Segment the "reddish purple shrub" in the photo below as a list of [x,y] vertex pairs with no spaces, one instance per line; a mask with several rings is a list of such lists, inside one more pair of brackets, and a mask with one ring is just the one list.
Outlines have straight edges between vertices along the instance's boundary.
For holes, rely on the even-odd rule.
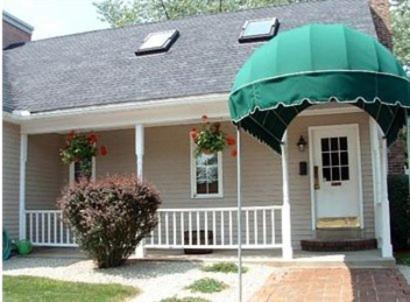
[[113,176],[94,182],[83,181],[75,185],[65,188],[62,196],[58,203],[63,212],[64,219],[69,224],[75,235],[78,244],[91,258],[95,260],[99,268],[115,267],[121,265],[134,251],[138,243],[154,229],[157,224],[157,217],[156,212],[161,202],[159,194],[153,186],[141,181],[135,177]]

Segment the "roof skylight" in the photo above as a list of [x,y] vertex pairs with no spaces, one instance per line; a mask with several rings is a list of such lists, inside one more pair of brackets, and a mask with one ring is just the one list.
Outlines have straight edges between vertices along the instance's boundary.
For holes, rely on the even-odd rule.
[[277,18],[270,18],[266,19],[248,20],[244,24],[241,32],[239,38],[239,43],[247,42],[251,42],[264,40],[268,40],[276,34],[278,26],[278,22]]
[[168,50],[175,41],[180,33],[175,29],[173,30],[164,31],[160,32],[156,32],[148,34],[141,45],[135,53],[137,55],[141,55],[151,53],[164,52]]

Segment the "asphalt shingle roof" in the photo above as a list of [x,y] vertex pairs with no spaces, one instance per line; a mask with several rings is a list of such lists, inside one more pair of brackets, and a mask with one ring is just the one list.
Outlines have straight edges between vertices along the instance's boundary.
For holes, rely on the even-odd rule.
[[[225,92],[229,92],[236,73],[252,52],[260,43],[239,44],[237,40],[244,20],[268,17],[278,17],[280,24],[279,33],[309,23],[342,23],[374,36],[376,34],[367,0],[326,0],[299,3],[290,5],[246,10],[237,12],[191,17],[178,20],[136,25],[123,28],[102,30],[30,42],[20,47],[3,52],[5,90],[3,110],[27,110],[35,112],[135,101],[139,101]],[[169,29],[178,29],[181,35],[167,53],[136,57],[134,52],[148,33]]]

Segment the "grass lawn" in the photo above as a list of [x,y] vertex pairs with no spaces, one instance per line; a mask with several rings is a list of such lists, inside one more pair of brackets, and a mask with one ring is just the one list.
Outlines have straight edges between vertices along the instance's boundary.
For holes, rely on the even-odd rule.
[[[238,271],[238,265],[232,262],[218,262],[220,263],[216,263],[202,267],[202,270],[206,272],[212,272],[231,273],[237,273]],[[246,273],[248,270],[248,268],[242,266],[242,273]]]
[[395,254],[395,259],[396,257],[397,264],[410,266],[410,251],[406,251],[408,252],[399,252]]
[[193,292],[210,293],[219,292],[223,290],[228,287],[228,285],[220,281],[210,278],[203,278],[194,282],[189,286],[186,288],[189,289]]
[[123,301],[138,294],[138,289],[132,287],[115,284],[98,284],[82,283],[59,281],[51,279],[45,278],[26,276],[9,276],[3,275],[3,295],[4,301],[11,301],[16,302],[24,301],[61,302],[84,301],[88,302]]

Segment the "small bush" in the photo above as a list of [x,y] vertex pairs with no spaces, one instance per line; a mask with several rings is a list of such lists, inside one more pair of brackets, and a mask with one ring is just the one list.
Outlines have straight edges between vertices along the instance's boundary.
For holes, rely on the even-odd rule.
[[133,252],[138,244],[157,224],[157,217],[156,212],[161,202],[159,194],[154,187],[137,179],[136,177],[114,176],[94,182],[82,181],[75,185],[68,187],[63,191],[63,195],[58,203],[63,212],[64,217],[74,233],[78,244],[91,258],[95,260],[99,268],[115,267],[121,265]]
[[196,281],[186,288],[189,289],[193,292],[210,293],[219,292],[223,290],[228,287],[228,285],[220,281],[210,278],[203,278]]
[[410,204],[408,186],[408,177],[405,175],[399,175],[395,176],[389,176],[388,181],[388,189],[390,208],[391,234],[392,243],[395,250],[407,249],[410,248]]
[[163,299],[159,302],[210,302],[212,301],[203,298],[197,297],[184,297],[182,298],[172,297],[170,298]]
[[394,255],[396,259],[396,263],[400,265],[403,265],[410,266],[410,252],[399,252]]
[[[202,270],[206,272],[212,272],[231,273],[237,273],[238,271],[238,265],[232,262],[221,262],[202,267]],[[242,266],[242,273],[246,273],[248,270],[248,268]]]

